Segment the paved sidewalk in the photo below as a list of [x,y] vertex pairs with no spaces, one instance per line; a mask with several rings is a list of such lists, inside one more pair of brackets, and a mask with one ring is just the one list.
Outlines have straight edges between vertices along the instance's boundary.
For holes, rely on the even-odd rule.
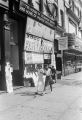
[[81,72],[75,73],[62,77],[62,80],[82,80],[82,70]]
[[[49,89],[46,91],[48,93],[43,96],[35,95],[36,88],[28,88],[24,87],[20,89],[15,90],[13,94],[4,94],[0,95],[0,120],[82,120],[82,86],[74,84],[77,83],[79,80],[80,82],[82,81],[80,78],[80,77],[82,78],[82,72],[74,74],[67,76],[62,80],[58,80],[56,84],[55,85],[54,83],[53,90],[51,93]],[[73,79],[70,78],[75,78],[75,82]],[[66,79],[69,78],[71,79]]]

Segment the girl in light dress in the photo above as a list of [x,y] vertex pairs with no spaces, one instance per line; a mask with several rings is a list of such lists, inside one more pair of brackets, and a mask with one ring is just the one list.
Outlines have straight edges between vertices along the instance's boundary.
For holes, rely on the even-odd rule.
[[36,94],[43,95],[45,83],[45,79],[44,70],[43,71],[42,66],[39,66],[38,70],[37,71],[38,77],[37,90]]

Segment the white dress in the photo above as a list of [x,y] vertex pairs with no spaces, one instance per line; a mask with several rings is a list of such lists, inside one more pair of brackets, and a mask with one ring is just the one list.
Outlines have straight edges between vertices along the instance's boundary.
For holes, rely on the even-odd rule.
[[42,93],[44,90],[45,80],[45,76],[43,74],[43,70],[41,69],[39,70],[38,71],[38,78],[37,91],[38,93]]

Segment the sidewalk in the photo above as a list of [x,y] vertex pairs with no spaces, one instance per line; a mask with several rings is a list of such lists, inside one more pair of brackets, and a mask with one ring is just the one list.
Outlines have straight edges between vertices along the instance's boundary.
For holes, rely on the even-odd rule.
[[[10,94],[4,94],[0,95],[0,120],[82,120],[82,87],[65,84],[63,84],[67,82],[66,81],[70,83],[71,81],[71,77],[74,78],[78,77],[77,78],[78,81],[80,75],[81,79],[82,73],[82,72],[74,74],[73,74],[69,76],[66,76],[64,80],[58,80],[56,84],[54,84],[52,93],[50,90],[47,90],[47,94],[46,94],[43,96],[35,95],[36,88],[32,87],[27,88],[25,87],[15,90],[14,93]],[[70,80],[67,79],[70,78]]]
[[82,80],[82,70],[81,72],[75,73],[62,77],[62,80]]

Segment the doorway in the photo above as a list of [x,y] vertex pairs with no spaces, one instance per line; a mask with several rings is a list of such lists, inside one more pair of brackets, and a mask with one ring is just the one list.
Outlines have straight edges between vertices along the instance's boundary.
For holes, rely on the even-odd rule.
[[20,45],[21,41],[19,41],[19,35],[20,37],[19,33],[20,29],[18,29],[18,21],[15,21],[15,20],[11,23],[10,28],[10,62],[13,68],[12,76],[13,78],[13,86],[19,86],[23,85],[22,82],[23,84],[22,76],[20,68],[20,64],[19,64],[22,58],[22,56],[20,59],[20,54],[22,54],[22,49],[20,53],[19,49],[20,51]]

